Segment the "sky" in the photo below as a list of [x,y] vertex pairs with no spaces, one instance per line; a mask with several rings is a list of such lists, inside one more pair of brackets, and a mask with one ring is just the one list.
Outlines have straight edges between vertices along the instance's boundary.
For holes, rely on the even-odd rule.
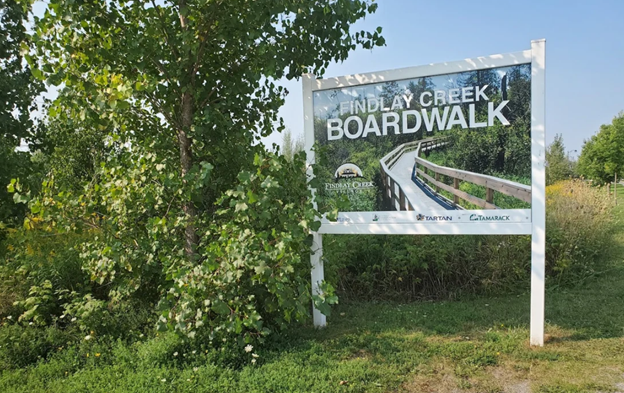
[[[432,1],[410,0],[377,0],[379,7],[377,11],[353,27],[353,31],[365,30],[372,31],[380,25],[387,45],[372,50],[356,49],[344,63],[330,65],[323,77],[330,77],[364,73],[520,51],[530,49],[531,40],[546,38],[546,140],[548,144],[560,133],[571,156],[578,157],[584,141],[596,133],[602,124],[608,124],[624,107],[624,0],[528,0],[522,1],[494,0],[442,0]],[[280,83],[290,91],[280,114],[295,137],[303,133],[303,105],[301,81],[282,81]],[[282,134],[274,133],[264,142],[281,144]]]

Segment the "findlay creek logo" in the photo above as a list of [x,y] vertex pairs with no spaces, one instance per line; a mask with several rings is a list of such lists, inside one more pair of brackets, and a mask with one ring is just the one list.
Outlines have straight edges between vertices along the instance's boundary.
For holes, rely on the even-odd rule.
[[421,214],[418,214],[416,217],[418,221],[452,221],[452,216],[429,216]]
[[335,183],[325,183],[325,191],[332,193],[353,194],[361,192],[367,189],[375,188],[373,181],[364,181],[362,170],[356,165],[351,163],[347,163],[340,166],[335,173]]
[[511,216],[507,215],[494,215],[490,216],[475,214],[471,214],[469,218],[470,221],[509,221]]
[[344,179],[359,178],[363,177],[362,170],[356,165],[351,163],[347,163],[342,165],[336,170],[335,175],[335,179]]

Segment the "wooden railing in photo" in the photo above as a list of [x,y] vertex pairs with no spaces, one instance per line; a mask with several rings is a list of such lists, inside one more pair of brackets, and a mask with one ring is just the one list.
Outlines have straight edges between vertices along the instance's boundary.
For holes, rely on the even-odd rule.
[[405,194],[400,182],[392,176],[392,168],[401,157],[405,153],[416,150],[424,143],[429,143],[426,148],[427,149],[446,143],[439,138],[429,138],[418,141],[410,142],[400,145],[380,160],[381,166],[381,176],[384,186],[384,197],[390,200],[391,205],[396,209],[404,211],[409,210],[413,212],[414,208]]
[[[421,140],[417,145],[415,157],[415,176],[421,181],[429,186],[434,192],[439,194],[441,189],[453,195],[453,205],[459,206],[459,199],[463,200],[484,209],[499,209],[494,203],[494,192],[499,192],[513,197],[531,204],[531,187],[523,184],[490,176],[462,170],[450,168],[434,164],[421,157],[423,153],[434,148],[441,147],[440,142],[436,143],[436,139]],[[461,181],[469,182],[486,188],[486,198],[484,199],[477,197],[459,189]],[[452,179],[454,185],[449,185],[440,180],[440,176],[445,176]]]

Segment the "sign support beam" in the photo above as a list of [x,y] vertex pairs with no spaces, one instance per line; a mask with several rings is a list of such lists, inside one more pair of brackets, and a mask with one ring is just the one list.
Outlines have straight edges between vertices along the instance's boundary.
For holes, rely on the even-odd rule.
[[544,346],[545,273],[545,242],[546,238],[545,223],[546,198],[545,191],[545,40],[536,40],[531,43],[532,58],[531,67],[532,71],[531,96],[531,127],[532,145],[531,149],[532,157],[532,230],[531,255],[531,291],[530,326],[530,344],[534,346]]
[[[313,149],[314,139],[313,130],[314,128],[312,87],[316,80],[313,74],[306,74],[302,76],[303,88],[303,94],[305,142],[307,162],[307,170],[308,182],[314,178],[312,166],[315,162]],[[312,295],[317,295],[321,294],[321,290],[320,286],[324,279],[324,269],[322,256],[323,252],[322,245],[322,235],[317,232],[313,232],[313,243],[310,256],[311,268],[311,283]],[[326,316],[321,313],[312,302],[313,314],[313,323],[315,327],[322,327],[326,326]],[[311,188],[314,209],[318,207],[314,199],[316,190]]]
[[[313,244],[311,258],[311,263],[312,265],[311,270],[312,292],[313,295],[317,295],[321,294],[321,290],[320,286],[324,279],[324,269],[322,257],[323,252],[322,243],[322,235],[318,233],[313,233]],[[326,316],[319,311],[313,304],[313,323],[315,327],[326,327]]]

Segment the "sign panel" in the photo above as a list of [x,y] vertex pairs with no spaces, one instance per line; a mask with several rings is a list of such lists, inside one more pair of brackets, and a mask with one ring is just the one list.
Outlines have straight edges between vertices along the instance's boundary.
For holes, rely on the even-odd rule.
[[532,51],[506,55],[323,80],[311,79],[303,85],[306,102],[306,144],[313,163],[313,174],[317,178],[316,201],[322,211],[337,206],[340,211],[335,222],[324,218],[321,233],[531,233],[532,168],[531,109]]

